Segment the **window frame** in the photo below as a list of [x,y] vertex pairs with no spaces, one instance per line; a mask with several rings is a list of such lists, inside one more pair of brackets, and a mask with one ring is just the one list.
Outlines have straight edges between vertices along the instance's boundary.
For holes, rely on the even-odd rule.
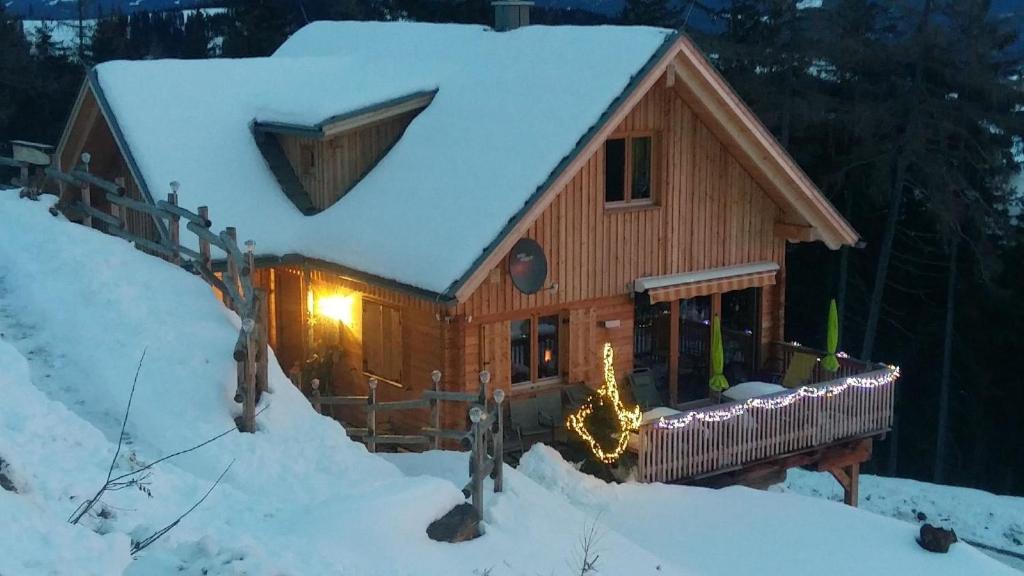
[[[602,197],[606,208],[614,209],[656,206],[659,192],[659,168],[660,150],[658,134],[658,130],[633,130],[624,132],[618,132],[608,136],[602,148],[602,153],[606,154],[607,141],[620,139],[625,141],[624,167],[623,200],[607,201],[607,157],[603,163]],[[633,182],[634,178],[633,163],[633,140],[642,138],[650,138],[650,157],[649,180],[650,194],[648,198],[633,199]]]
[[[520,390],[536,386],[562,382],[564,372],[564,362],[562,346],[563,326],[563,314],[556,312],[537,312],[510,320],[509,327],[509,366],[510,384],[513,389]],[[512,368],[511,341],[511,322],[518,322],[525,320],[530,322],[529,352],[530,356],[529,366],[530,374],[527,380],[519,382],[511,382]],[[541,318],[554,318],[556,325],[556,362],[558,367],[556,376],[539,378],[539,322]]]

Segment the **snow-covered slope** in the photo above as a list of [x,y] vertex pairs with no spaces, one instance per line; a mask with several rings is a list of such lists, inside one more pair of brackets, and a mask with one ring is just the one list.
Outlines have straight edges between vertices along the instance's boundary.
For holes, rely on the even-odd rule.
[[[959,537],[1018,554],[1024,555],[1024,498],[998,495],[979,490],[934,484],[905,479],[860,475],[860,508],[914,524],[930,523],[955,529]],[[842,501],[842,490],[830,475],[794,469],[789,472],[785,483],[772,488],[777,491]],[[1024,569],[1024,560],[1016,564]]]
[[[0,474],[0,510],[0,574],[137,575],[451,575],[534,576],[578,573],[579,541],[589,523],[599,520],[599,573],[618,576],[785,574],[791,576],[841,574],[1009,574],[1008,570],[964,544],[947,556],[928,555],[913,544],[914,526],[818,500],[737,489],[718,491],[658,485],[608,485],[580,474],[545,447],[534,447],[519,471],[509,470],[504,494],[487,493],[486,536],[456,546],[429,541],[424,527],[463,499],[459,489],[466,479],[466,454],[448,452],[378,457],[348,439],[338,424],[316,414],[273,363],[256,435],[230,434],[198,450],[154,467],[147,492],[131,489],[108,493],[97,511],[77,527],[66,523],[73,510],[102,484],[115,449],[122,417],[140,356],[146,351],[117,469],[123,472],[232,428],[237,408],[231,399],[235,377],[231,355],[238,319],[224,309],[201,281],[116,239],[48,215],[46,202],[21,201],[9,190],[0,196]],[[208,499],[164,538],[132,560],[128,546],[169,523],[201,497],[230,462],[234,466]]]

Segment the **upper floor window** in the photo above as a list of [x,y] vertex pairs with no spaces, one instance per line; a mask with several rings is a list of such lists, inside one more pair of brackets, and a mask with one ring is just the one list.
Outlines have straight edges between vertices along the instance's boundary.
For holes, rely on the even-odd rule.
[[647,134],[643,135],[634,135],[608,139],[605,144],[605,202],[609,204],[637,202],[635,203],[648,203],[652,201],[653,173],[653,159],[654,153],[653,136]]

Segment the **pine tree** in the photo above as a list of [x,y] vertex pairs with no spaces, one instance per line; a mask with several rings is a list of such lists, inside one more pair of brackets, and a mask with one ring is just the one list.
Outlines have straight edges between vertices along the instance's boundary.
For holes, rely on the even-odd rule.
[[642,25],[675,28],[679,26],[681,22],[680,13],[674,8],[674,4],[668,0],[626,0],[621,17],[623,23],[631,25]]

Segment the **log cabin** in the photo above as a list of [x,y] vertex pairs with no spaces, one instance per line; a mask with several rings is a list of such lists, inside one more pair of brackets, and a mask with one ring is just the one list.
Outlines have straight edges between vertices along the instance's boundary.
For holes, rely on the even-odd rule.
[[[796,352],[783,343],[787,242],[822,242],[833,249],[856,244],[858,235],[684,34],[641,27],[527,27],[529,2],[497,2],[496,30],[480,26],[407,23],[317,22],[300,29],[269,59],[113,62],[94,67],[82,88],[55,155],[59,169],[71,170],[88,151],[91,171],[107,179],[122,178],[131,198],[154,204],[175,180],[182,206],[208,206],[210,218],[254,242],[257,282],[269,295],[270,343],[281,365],[297,375],[311,371],[336,394],[365,392],[368,377],[378,379],[384,399],[416,399],[439,369],[441,390],[475,391],[481,370],[516,404],[574,385],[599,386],[603,343],[612,344],[618,381],[643,370],[653,379],[665,405],[683,415],[719,409],[709,401],[709,321],[717,315],[723,326],[726,375],[733,384],[756,379],[770,361],[788,362]],[[864,439],[887,431],[892,405],[870,401],[870,422],[822,440],[788,418],[770,434],[771,451],[737,432],[733,453],[695,456],[683,449],[683,427],[645,425],[640,433],[642,478],[683,482],[804,454],[784,465],[823,462],[848,484],[871,449]],[[122,224],[130,232],[159,243],[167,232],[159,219],[135,215]],[[421,426],[426,416],[408,412],[389,423],[396,429]],[[651,456],[663,433],[670,435],[676,452]],[[465,419],[464,411],[448,410],[444,420],[457,424]],[[62,203],[74,203],[76,190],[62,190]],[[870,370],[844,367],[844,376]]]

